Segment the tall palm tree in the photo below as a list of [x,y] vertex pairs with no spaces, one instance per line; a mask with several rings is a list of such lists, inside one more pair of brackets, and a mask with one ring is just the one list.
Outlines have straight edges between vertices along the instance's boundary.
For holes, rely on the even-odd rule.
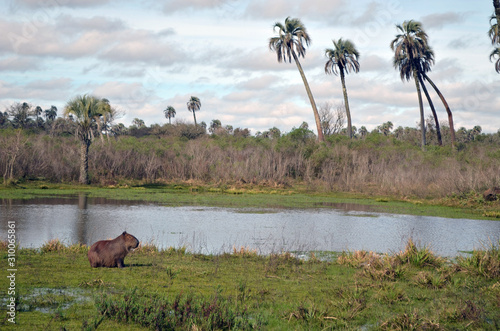
[[169,122],[170,125],[171,123],[171,118],[174,118],[176,114],[174,107],[170,106],[169,106],[163,111],[166,118],[168,118]]
[[496,57],[497,55],[498,59],[495,63],[495,69],[499,74],[500,72],[500,48],[498,47],[494,49],[490,55],[490,61]]
[[199,98],[194,96],[191,96],[190,100],[187,103],[188,110],[192,112],[193,114],[195,126],[197,125],[195,112],[198,111],[201,107],[201,102]]
[[350,72],[352,69],[355,73],[359,72],[360,66],[358,61],[359,57],[359,53],[354,44],[349,40],[344,40],[341,38],[337,41],[333,41],[334,49],[326,49],[325,54],[328,59],[325,65],[325,72],[328,74],[339,74],[341,79],[346,115],[348,122],[348,132],[349,138],[352,138],[352,125],[347,92],[345,82],[345,74]]
[[393,60],[394,67],[400,70],[400,75],[402,80],[406,79],[408,81],[413,77],[416,87],[420,112],[421,138],[422,149],[425,150],[426,141],[425,132],[425,123],[422,98],[418,75],[420,74],[418,68],[420,59],[428,47],[427,40],[427,35],[423,29],[421,23],[417,21],[411,20],[409,21],[404,21],[402,25],[396,25],[397,30],[400,32],[390,44],[391,49],[395,52],[394,61]]
[[284,24],[276,22],[273,27],[273,31],[278,32],[278,36],[270,38],[269,43],[270,50],[275,51],[277,55],[277,59],[279,63],[283,62],[287,62],[291,63],[291,59],[293,58],[301,76],[310,102],[312,107],[316,123],[318,135],[318,139],[320,142],[324,141],[320,118],[318,112],[312,93],[301,65],[299,61],[299,57],[304,57],[306,52],[306,47],[310,44],[311,40],[302,22],[297,18],[293,18],[287,17]]
[[[500,23],[500,0],[493,0],[494,12],[494,17],[496,18],[497,26],[497,28]],[[499,37],[498,34],[498,28],[497,31],[497,37]],[[498,41],[497,42],[498,44]]]
[[443,104],[447,113],[448,117],[449,129],[450,127],[451,141],[452,147],[455,145],[456,139],[454,127],[454,122],[452,113],[450,108],[446,100],[443,95],[433,81],[428,77],[427,73],[424,72],[422,76],[433,88]]
[[[424,82],[423,77],[425,74],[431,70],[431,67],[434,63],[434,53],[431,47],[427,45],[427,47],[416,61],[416,64],[418,72],[418,76],[419,82],[423,90],[432,112],[435,123],[437,139],[440,146],[442,145],[442,140],[440,126],[437,114],[435,110],[434,105]],[[411,70],[411,66],[406,61],[407,67],[405,70]]]
[[72,115],[77,126],[76,134],[81,143],[80,168],[80,175],[79,180],[81,184],[89,184],[88,167],[88,151],[93,139],[93,129],[98,121],[110,111],[109,102],[105,99],[100,99],[90,95],[84,95],[82,96],[76,96],[67,103],[64,110],[64,114],[67,118]]

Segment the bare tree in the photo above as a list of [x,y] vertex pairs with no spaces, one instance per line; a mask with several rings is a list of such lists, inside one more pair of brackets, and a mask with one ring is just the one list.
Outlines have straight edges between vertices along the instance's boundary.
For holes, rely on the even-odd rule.
[[330,102],[325,102],[320,105],[319,109],[319,113],[322,130],[324,136],[328,136],[340,133],[345,126],[346,116],[343,104],[334,104]]

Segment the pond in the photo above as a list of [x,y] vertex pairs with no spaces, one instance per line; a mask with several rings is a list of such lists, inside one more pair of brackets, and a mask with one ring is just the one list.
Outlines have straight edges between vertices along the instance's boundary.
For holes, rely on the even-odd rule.
[[20,247],[38,248],[51,239],[58,239],[67,245],[78,243],[91,244],[98,240],[115,238],[125,230],[134,235],[143,243],[152,243],[160,248],[175,247],[185,247],[191,252],[207,254],[217,254],[245,247],[263,254],[285,251],[340,251],[367,250],[382,253],[392,253],[402,250],[410,237],[421,246],[428,246],[438,255],[451,257],[456,256],[461,252],[484,247],[496,242],[500,236],[500,221],[457,219],[408,215],[400,215],[371,212],[366,206],[354,205],[334,205],[329,208],[307,209],[238,209],[194,206],[172,207],[142,202],[118,201],[103,199],[88,199],[83,195],[77,198],[50,198],[27,200],[0,200],[0,225],[2,233],[6,234],[8,221],[15,221],[17,240]]

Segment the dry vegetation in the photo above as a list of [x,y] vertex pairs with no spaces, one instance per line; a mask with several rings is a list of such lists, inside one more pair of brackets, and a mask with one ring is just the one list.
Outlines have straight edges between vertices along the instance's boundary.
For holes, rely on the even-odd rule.
[[[122,180],[133,180],[147,182],[195,181],[205,183],[290,185],[301,183],[317,190],[334,190],[387,195],[438,198],[453,195],[466,195],[500,185],[500,134],[481,135],[458,144],[457,148],[429,145],[426,152],[422,152],[410,134],[399,136],[375,132],[350,140],[341,135],[331,135],[325,144],[318,144],[307,129],[296,129],[279,137],[260,136],[212,135],[200,134],[192,136],[179,129],[175,131],[159,131],[141,137],[129,136],[119,136],[109,139],[96,139],[90,148],[89,163],[92,183],[106,186],[119,184]],[[0,173],[12,180],[42,178],[56,182],[72,182],[79,178],[79,144],[73,136],[51,136],[44,133],[33,134],[8,129],[0,131]]]

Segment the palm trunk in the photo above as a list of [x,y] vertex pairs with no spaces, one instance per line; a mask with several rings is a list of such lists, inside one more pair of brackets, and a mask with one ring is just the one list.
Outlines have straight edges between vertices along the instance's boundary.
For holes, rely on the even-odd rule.
[[436,129],[436,132],[439,146],[442,146],[442,139],[439,122],[434,106],[427,89],[421,76],[419,74],[419,81],[425,94],[434,117]]
[[451,137],[451,142],[453,148],[455,145],[455,132],[454,127],[453,116],[451,111],[444,97],[441,93],[440,91],[430,78],[424,73],[424,78],[429,82],[436,92],[440,98],[445,108],[448,115],[448,119]]
[[425,151],[426,140],[425,125],[424,115],[422,98],[421,93],[420,86],[417,73],[414,69],[413,73],[416,86],[419,104],[420,111],[421,129],[421,133],[422,137],[421,140],[422,146],[422,150]]
[[340,75],[343,91],[344,101],[346,113],[346,115],[348,122],[348,134],[349,138],[352,138],[352,126],[350,110],[348,100],[347,92],[345,84],[345,76],[344,72],[342,68],[340,68]]
[[195,110],[193,108],[193,112],[192,110],[193,114],[195,127],[196,125],[197,127],[197,123],[195,114]]
[[298,58],[293,50],[292,54],[301,76],[305,86],[308,97],[312,107],[316,123],[318,135],[318,139],[319,143],[324,141],[323,130],[322,132],[321,122],[313,96],[308,83],[305,75],[298,59]]
[[101,123],[99,118],[96,118],[95,123],[96,121],[98,133],[100,137],[101,143],[104,144],[104,139],[102,133]]
[[80,175],[79,182],[82,184],[87,185],[90,183],[88,173],[88,153],[91,142],[90,140],[82,140],[81,143],[81,154]]

